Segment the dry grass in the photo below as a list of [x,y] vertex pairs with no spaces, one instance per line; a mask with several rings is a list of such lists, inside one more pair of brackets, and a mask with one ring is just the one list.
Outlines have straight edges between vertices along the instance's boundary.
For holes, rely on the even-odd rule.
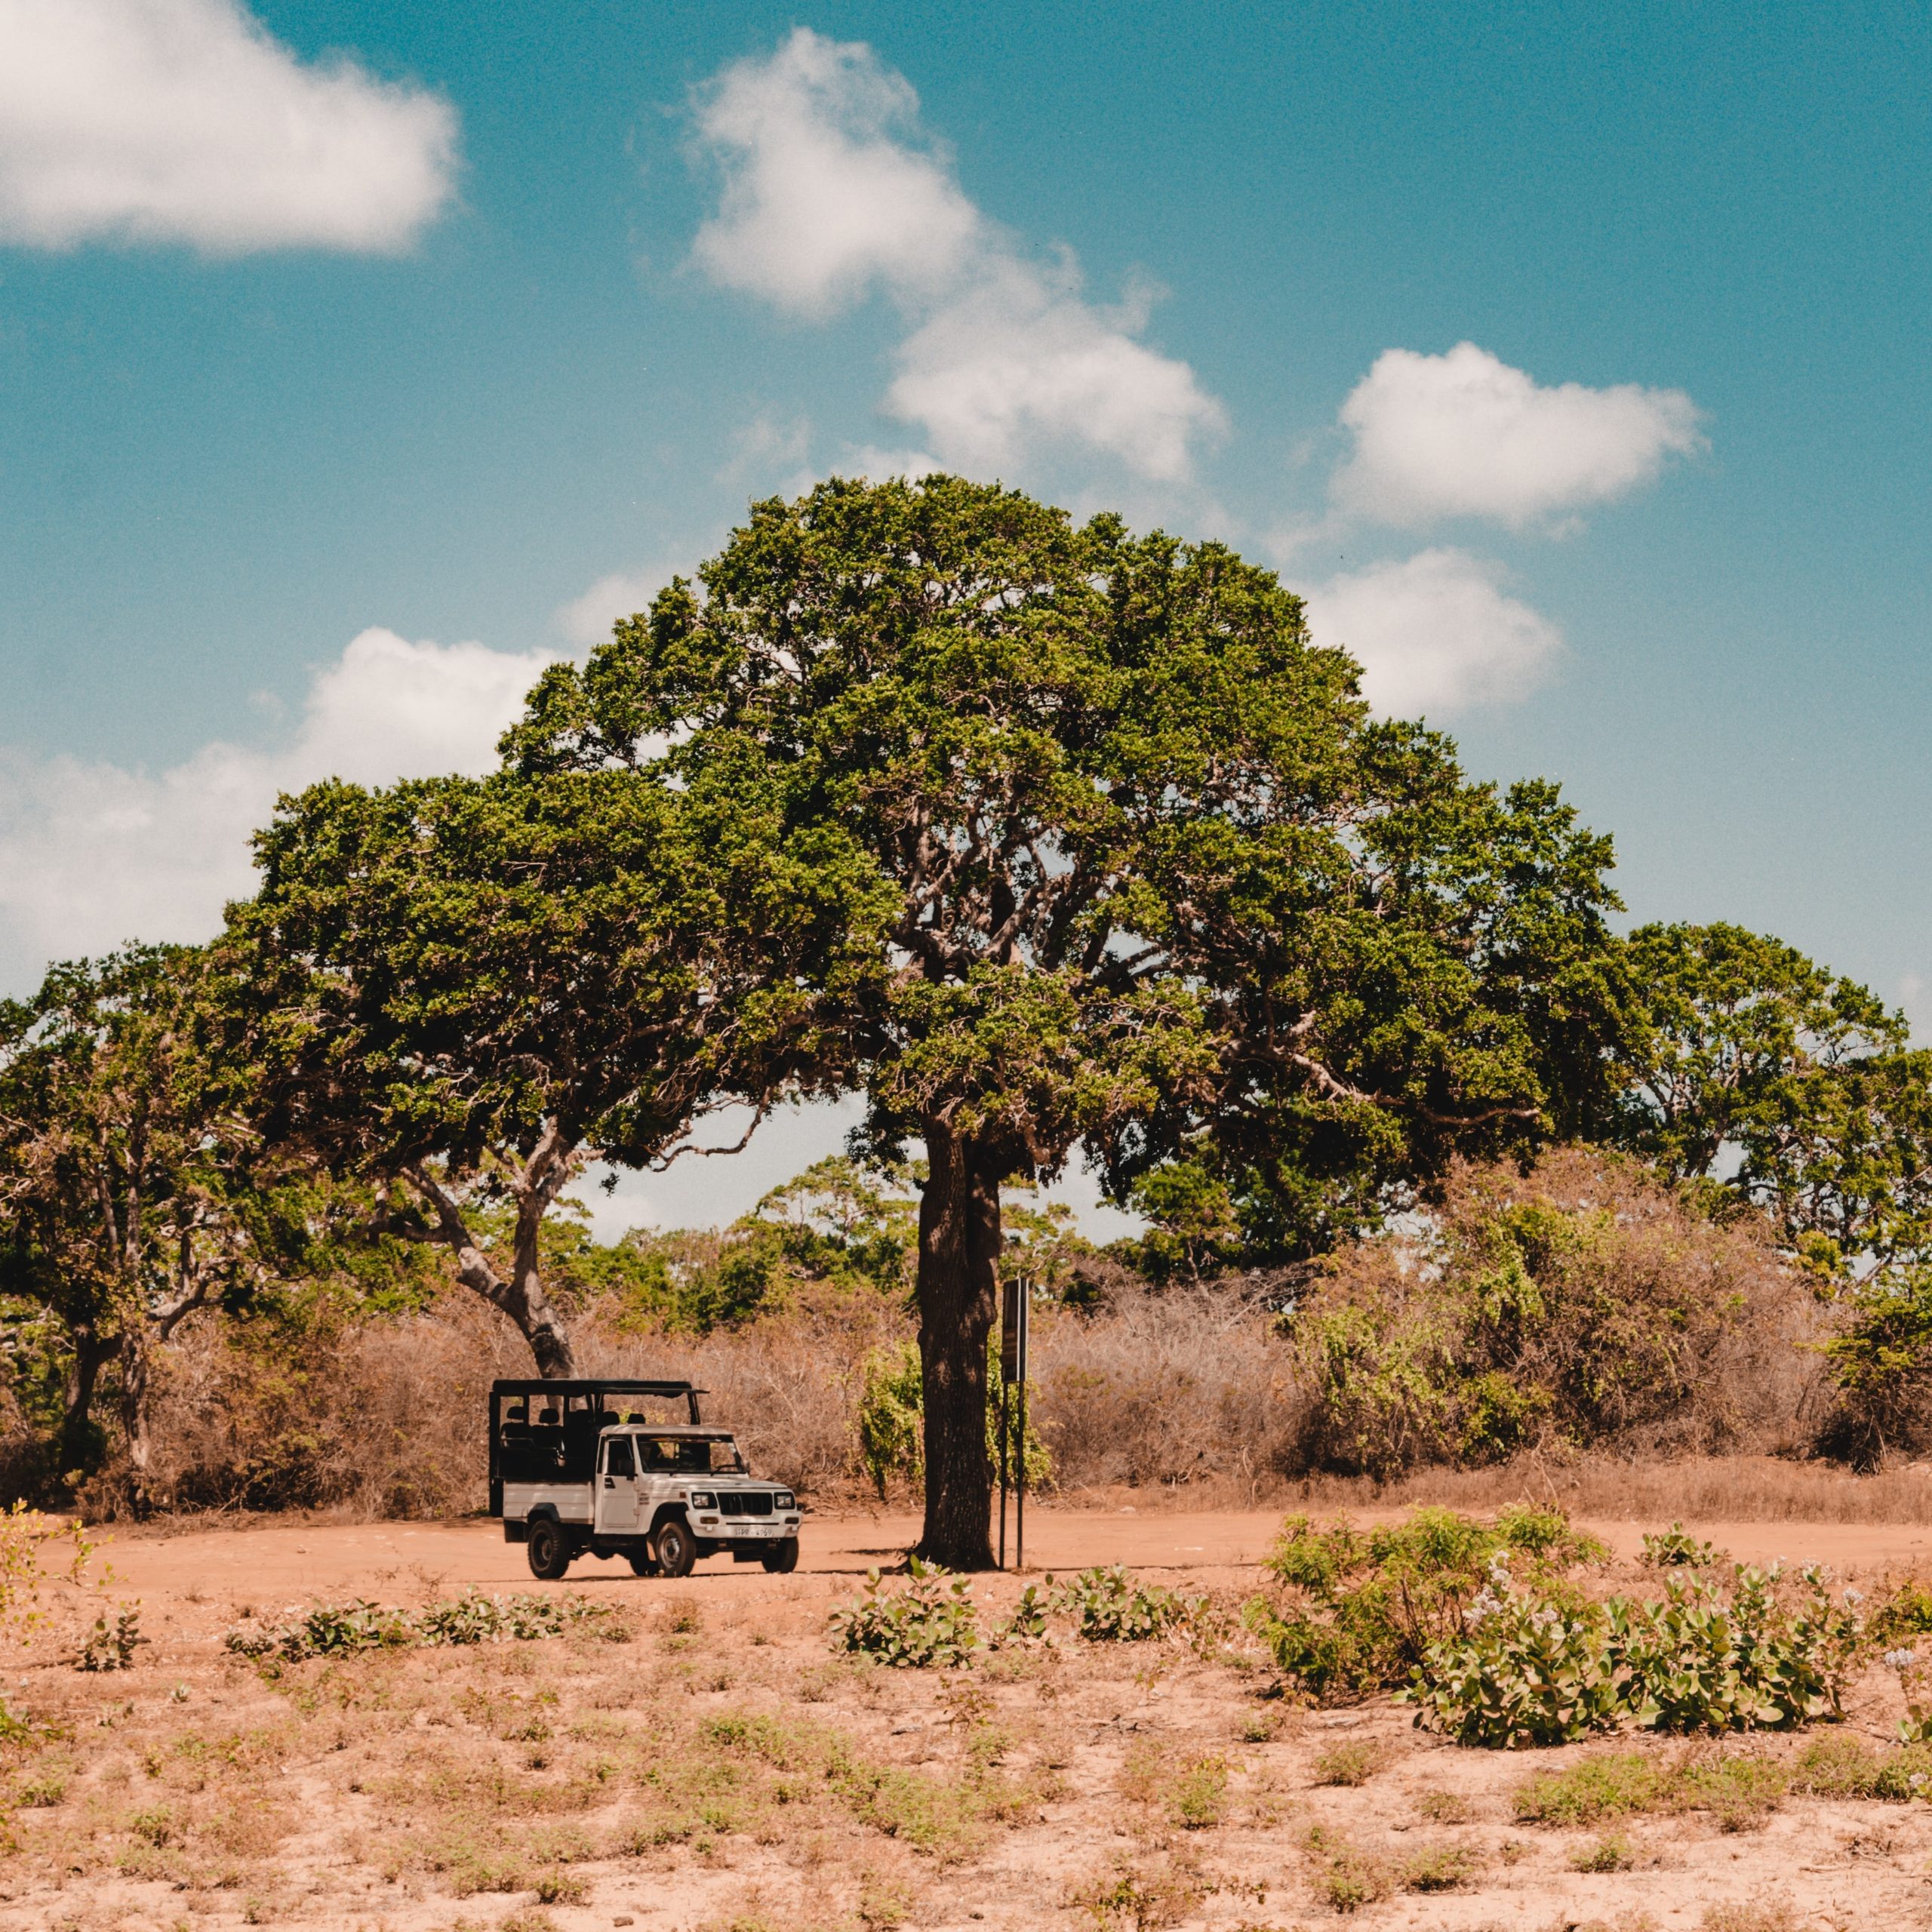
[[[88,1677],[60,1663],[70,1632],[36,1638],[20,1706],[42,1727],[32,1740],[0,1747],[0,1790],[12,1848],[0,1854],[0,1932],[79,1926],[380,1925],[392,1932],[609,1924],[837,1930],[983,1921],[992,1932],[1160,1932],[1185,1921],[1217,1932],[1331,1923],[1549,1926],[1587,1894],[1592,1923],[1637,1926],[1666,1864],[1671,1894],[1718,1932],[1772,1932],[1828,1903],[1860,1925],[1909,1923],[1921,1909],[1927,1807],[1874,1780],[1872,1751],[1841,1728],[1698,1747],[1654,1738],[1523,1757],[1445,1748],[1386,1703],[1361,1706],[1346,1740],[1294,1709],[1264,1737],[1231,1745],[1267,1677],[1237,1646],[1066,1644],[992,1654],[967,1672],[891,1671],[829,1652],[824,1613],[851,1581],[804,1574],[568,1586],[611,1607],[554,1638],[464,1648],[382,1651],[261,1669],[218,1649],[231,1605],[179,1594],[150,1604],[160,1637],[133,1669]],[[1888,1721],[1897,1687],[1879,1670],[1854,1700],[1861,1726]],[[977,1582],[989,1626],[1014,1598],[1015,1579]],[[1380,1766],[1374,1777],[1334,1777],[1343,1750]],[[1764,1897],[1789,1902],[1790,1920],[1750,1917]]]

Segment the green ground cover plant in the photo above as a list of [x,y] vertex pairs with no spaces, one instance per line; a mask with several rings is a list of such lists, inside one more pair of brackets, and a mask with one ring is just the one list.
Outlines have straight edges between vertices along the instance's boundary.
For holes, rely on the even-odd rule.
[[969,1663],[982,1646],[977,1629],[977,1614],[968,1580],[913,1558],[909,1580],[903,1589],[888,1589],[880,1571],[870,1571],[862,1598],[832,1614],[829,1629],[835,1647],[896,1668],[953,1667]]
[[413,1614],[363,1598],[289,1612],[283,1622],[245,1618],[224,1634],[223,1647],[234,1654],[260,1662],[291,1663],[421,1645],[464,1645],[509,1641],[528,1641],[559,1635],[573,1623],[608,1617],[609,1607],[587,1600],[554,1598],[527,1592],[490,1595],[472,1591]]

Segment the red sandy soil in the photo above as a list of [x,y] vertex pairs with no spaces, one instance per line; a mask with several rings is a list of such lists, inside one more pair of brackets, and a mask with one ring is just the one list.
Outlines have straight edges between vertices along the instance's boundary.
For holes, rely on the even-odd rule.
[[[451,1594],[470,1584],[492,1592],[531,1584],[522,1547],[506,1543],[495,1521],[346,1525],[273,1519],[97,1532],[101,1555],[113,1570],[115,1592],[156,1604],[189,1592],[272,1601],[392,1594],[401,1582]],[[1029,1510],[1026,1552],[1027,1571],[1066,1573],[1098,1564],[1124,1564],[1138,1571],[1234,1586],[1250,1586],[1283,1518],[1281,1510],[1204,1512]],[[1932,1574],[1932,1526],[1699,1520],[1686,1527],[1743,1561],[1826,1564],[1847,1580],[1894,1571]],[[798,1574],[825,1577],[828,1592],[846,1593],[869,1567],[893,1567],[917,1537],[918,1519],[904,1513],[808,1517]],[[700,1565],[688,1586],[740,1598],[771,1593],[776,1582],[758,1567],[714,1558]],[[641,1588],[624,1563],[581,1558],[571,1567],[571,1584],[611,1584],[634,1595]],[[1647,1524],[1586,1520],[1581,1523],[1626,1560],[1635,1559]],[[1364,1524],[1405,1512],[1368,1509],[1349,1513]]]

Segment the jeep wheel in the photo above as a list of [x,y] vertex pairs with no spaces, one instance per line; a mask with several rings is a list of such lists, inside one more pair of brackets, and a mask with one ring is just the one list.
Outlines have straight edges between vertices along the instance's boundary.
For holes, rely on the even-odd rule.
[[641,1578],[658,1574],[658,1567],[647,1547],[634,1546],[625,1552],[628,1561],[635,1574]]
[[680,1518],[672,1517],[660,1525],[655,1540],[656,1564],[663,1576],[680,1579],[690,1574],[697,1557],[695,1540],[688,1524]]
[[789,1574],[795,1570],[798,1559],[799,1549],[798,1540],[795,1537],[783,1540],[765,1551],[761,1558],[763,1569],[771,1574]]
[[529,1567],[533,1575],[542,1580],[561,1580],[566,1574],[571,1560],[570,1545],[559,1523],[546,1517],[536,1519],[529,1524],[527,1549]]

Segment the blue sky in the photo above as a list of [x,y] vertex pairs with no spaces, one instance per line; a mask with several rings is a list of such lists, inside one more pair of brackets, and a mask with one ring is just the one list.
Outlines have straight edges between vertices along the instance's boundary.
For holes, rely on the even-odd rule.
[[1777,931],[1932,1020],[1928,780],[1932,242],[1932,23],[1906,6],[1274,6],[672,7],[540,0],[512,9],[357,0],[0,0],[0,974],[17,989],[53,954],[206,931],[247,874],[242,839],[281,784],[476,764],[531,671],[712,547],[747,499],[841,469],[931,459],[1241,547],[1309,591],[1323,634],[1360,648],[1378,699],[1444,724],[1481,774],[1549,774],[1616,839],[1634,916],[1732,919]]

